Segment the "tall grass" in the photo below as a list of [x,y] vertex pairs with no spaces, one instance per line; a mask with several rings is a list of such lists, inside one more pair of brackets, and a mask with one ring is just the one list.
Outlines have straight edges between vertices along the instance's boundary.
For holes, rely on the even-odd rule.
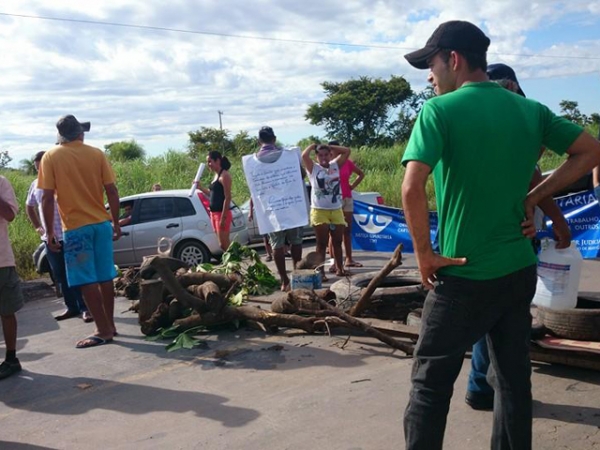
[[[185,153],[169,150],[162,156],[126,162],[114,162],[113,167],[115,171],[120,195],[125,196],[149,191],[154,183],[160,183],[164,189],[187,189],[191,184],[200,161],[193,159]],[[357,191],[376,191],[381,193],[387,205],[401,207],[401,185],[404,174],[404,168],[400,162],[406,145],[397,145],[392,147],[382,148],[372,148],[364,147],[352,151],[351,159],[365,172],[365,177]],[[16,193],[20,208],[19,214],[9,226],[9,233],[17,262],[17,269],[22,278],[29,279],[36,276],[31,255],[40,242],[25,213],[25,201],[29,186],[34,177],[26,175],[22,171],[5,170],[0,172],[9,179]],[[232,196],[236,203],[241,204],[249,198],[249,191],[243,174],[240,156],[231,156]],[[546,151],[540,160],[540,165],[543,171],[557,167],[566,158]],[[429,206],[432,210],[436,208],[433,184],[430,176],[427,186]],[[213,174],[206,170],[202,182],[206,187],[210,182]]]

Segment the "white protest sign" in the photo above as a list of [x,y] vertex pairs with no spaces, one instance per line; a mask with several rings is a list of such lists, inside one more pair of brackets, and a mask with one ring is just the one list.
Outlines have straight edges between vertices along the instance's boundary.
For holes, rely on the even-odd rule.
[[257,223],[260,234],[264,234],[308,225],[308,215],[306,193],[300,170],[299,149],[284,150],[277,161],[270,163],[263,163],[254,155],[247,155],[242,158],[243,167],[254,205],[254,219]]

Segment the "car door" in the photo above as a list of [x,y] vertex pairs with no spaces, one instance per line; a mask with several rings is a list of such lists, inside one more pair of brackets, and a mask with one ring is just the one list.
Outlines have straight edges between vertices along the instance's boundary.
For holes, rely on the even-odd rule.
[[[130,225],[121,226],[121,238],[118,240],[113,242],[114,261],[117,266],[131,266],[136,265],[136,260],[133,247],[132,229],[134,225],[128,224]],[[129,205],[133,204],[133,209],[135,210],[135,200],[128,200],[120,202],[120,211],[124,212],[124,205],[129,204]]]
[[152,197],[142,198],[138,200],[135,223],[132,227],[132,235],[135,258],[140,265],[144,257],[157,254],[158,242],[162,237],[166,237],[175,240],[178,234],[182,233],[182,219],[178,217],[173,197],[167,196],[162,196],[158,197]]

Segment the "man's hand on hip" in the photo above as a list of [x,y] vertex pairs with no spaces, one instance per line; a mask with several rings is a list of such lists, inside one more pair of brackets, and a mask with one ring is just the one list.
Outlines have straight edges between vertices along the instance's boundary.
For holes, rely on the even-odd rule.
[[433,252],[429,254],[417,257],[418,266],[421,273],[422,283],[425,289],[433,289],[433,284],[437,279],[436,273],[441,268],[449,266],[461,266],[467,263],[467,258],[447,258]]

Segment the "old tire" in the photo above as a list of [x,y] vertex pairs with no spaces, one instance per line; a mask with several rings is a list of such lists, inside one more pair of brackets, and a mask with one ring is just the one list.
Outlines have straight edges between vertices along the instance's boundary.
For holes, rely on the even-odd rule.
[[[383,319],[404,321],[411,310],[422,307],[427,292],[422,287],[419,269],[395,269],[387,276],[371,296],[371,307],[365,311],[361,315],[365,317],[375,317]],[[336,305],[345,311],[349,311],[358,300],[362,291],[379,272],[370,272],[356,275],[348,279],[343,279],[333,283],[329,289],[336,294]]]
[[583,297],[579,297],[577,308],[560,310],[552,309],[542,306],[538,306],[538,311],[537,320],[541,324],[555,335],[567,339],[590,341],[600,341],[600,302],[589,300]]
[[192,240],[186,240],[177,245],[174,254],[175,258],[179,259],[190,265],[191,267],[195,267],[200,264],[208,263],[211,259],[211,255],[205,245],[198,241]]

